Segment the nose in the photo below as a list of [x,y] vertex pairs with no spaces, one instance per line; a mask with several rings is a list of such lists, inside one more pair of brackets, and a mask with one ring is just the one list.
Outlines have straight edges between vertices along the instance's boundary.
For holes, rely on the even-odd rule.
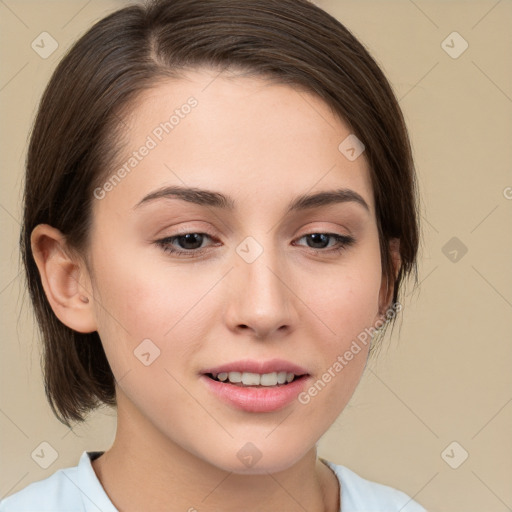
[[229,291],[230,295],[226,318],[229,328],[239,334],[245,331],[251,336],[260,340],[286,336],[295,329],[299,318],[297,308],[297,292],[293,290],[293,286],[289,268],[283,258],[268,246],[264,248],[260,255],[252,262],[248,259],[244,259],[242,252],[234,254],[234,268],[229,274]]

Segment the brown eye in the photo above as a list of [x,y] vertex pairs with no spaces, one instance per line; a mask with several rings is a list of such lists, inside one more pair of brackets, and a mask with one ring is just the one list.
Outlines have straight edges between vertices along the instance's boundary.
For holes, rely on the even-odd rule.
[[[350,236],[340,235],[332,233],[311,233],[300,238],[299,240],[303,238],[307,239],[309,248],[323,252],[340,251],[355,243],[355,239]],[[329,247],[329,242],[334,240],[334,244]]]
[[213,239],[209,234],[203,233],[190,232],[164,238],[155,242],[159,246],[168,253],[191,257],[204,252],[208,248],[201,247],[203,242],[206,238]]

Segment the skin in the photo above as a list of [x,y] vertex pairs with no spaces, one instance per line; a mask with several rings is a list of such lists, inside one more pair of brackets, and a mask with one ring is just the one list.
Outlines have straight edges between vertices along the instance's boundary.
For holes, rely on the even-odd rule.
[[[234,77],[203,69],[189,72],[183,79],[162,82],[140,96],[126,119],[128,135],[124,162],[171,113],[193,95],[199,103],[104,199],[94,201],[91,241],[86,254],[75,255],[60,232],[48,225],[38,225],[31,236],[34,254],[50,304],[61,321],[79,332],[98,331],[117,382],[118,422],[114,445],[92,465],[112,502],[121,511],[305,510],[312,511],[339,511],[339,487],[335,475],[317,458],[316,443],[344,409],[364,372],[369,346],[364,347],[306,406],[295,400],[278,412],[247,413],[219,401],[200,380],[200,370],[240,359],[266,360],[279,357],[307,368],[312,385],[346,351],[359,333],[379,320],[393,293],[382,273],[374,202],[368,165],[364,155],[350,162],[337,148],[351,131],[317,96],[255,77]],[[232,197],[237,205],[233,212],[197,205],[179,199],[163,198],[135,207],[146,195],[166,185],[190,186],[221,192]],[[296,196],[341,188],[353,189],[367,202],[369,209],[351,201],[285,215],[285,207]],[[194,258],[168,254],[154,242],[179,232],[208,234]],[[332,238],[316,251],[310,233],[330,233],[353,236],[356,242],[337,253]],[[249,236],[257,240],[264,252],[250,265],[235,250]],[[161,354],[147,367],[133,353],[143,339],[151,339]],[[236,454],[250,440],[263,456],[253,467],[245,467]],[[186,251],[188,246],[175,240],[172,247]]]

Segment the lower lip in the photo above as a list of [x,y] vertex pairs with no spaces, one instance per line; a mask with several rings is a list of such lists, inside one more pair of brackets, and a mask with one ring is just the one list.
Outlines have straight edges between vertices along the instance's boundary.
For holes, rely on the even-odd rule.
[[217,381],[212,379],[206,375],[202,375],[201,378],[212,392],[218,396],[220,400],[239,409],[249,412],[272,412],[283,408],[293,402],[306,385],[307,377],[302,377],[293,381],[289,384],[272,387],[242,387],[229,383]]

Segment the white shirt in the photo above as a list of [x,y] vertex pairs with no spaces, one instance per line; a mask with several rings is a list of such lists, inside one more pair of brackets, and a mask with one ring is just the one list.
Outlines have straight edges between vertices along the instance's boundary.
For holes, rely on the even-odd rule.
[[[90,462],[104,452],[91,452],[83,451],[77,466],[61,469],[45,479],[30,484],[20,491],[0,501],[0,512],[118,512],[104,490]],[[334,471],[340,483],[340,494],[341,512],[426,512],[425,509],[402,492],[390,487],[364,479],[345,467],[323,460]]]

